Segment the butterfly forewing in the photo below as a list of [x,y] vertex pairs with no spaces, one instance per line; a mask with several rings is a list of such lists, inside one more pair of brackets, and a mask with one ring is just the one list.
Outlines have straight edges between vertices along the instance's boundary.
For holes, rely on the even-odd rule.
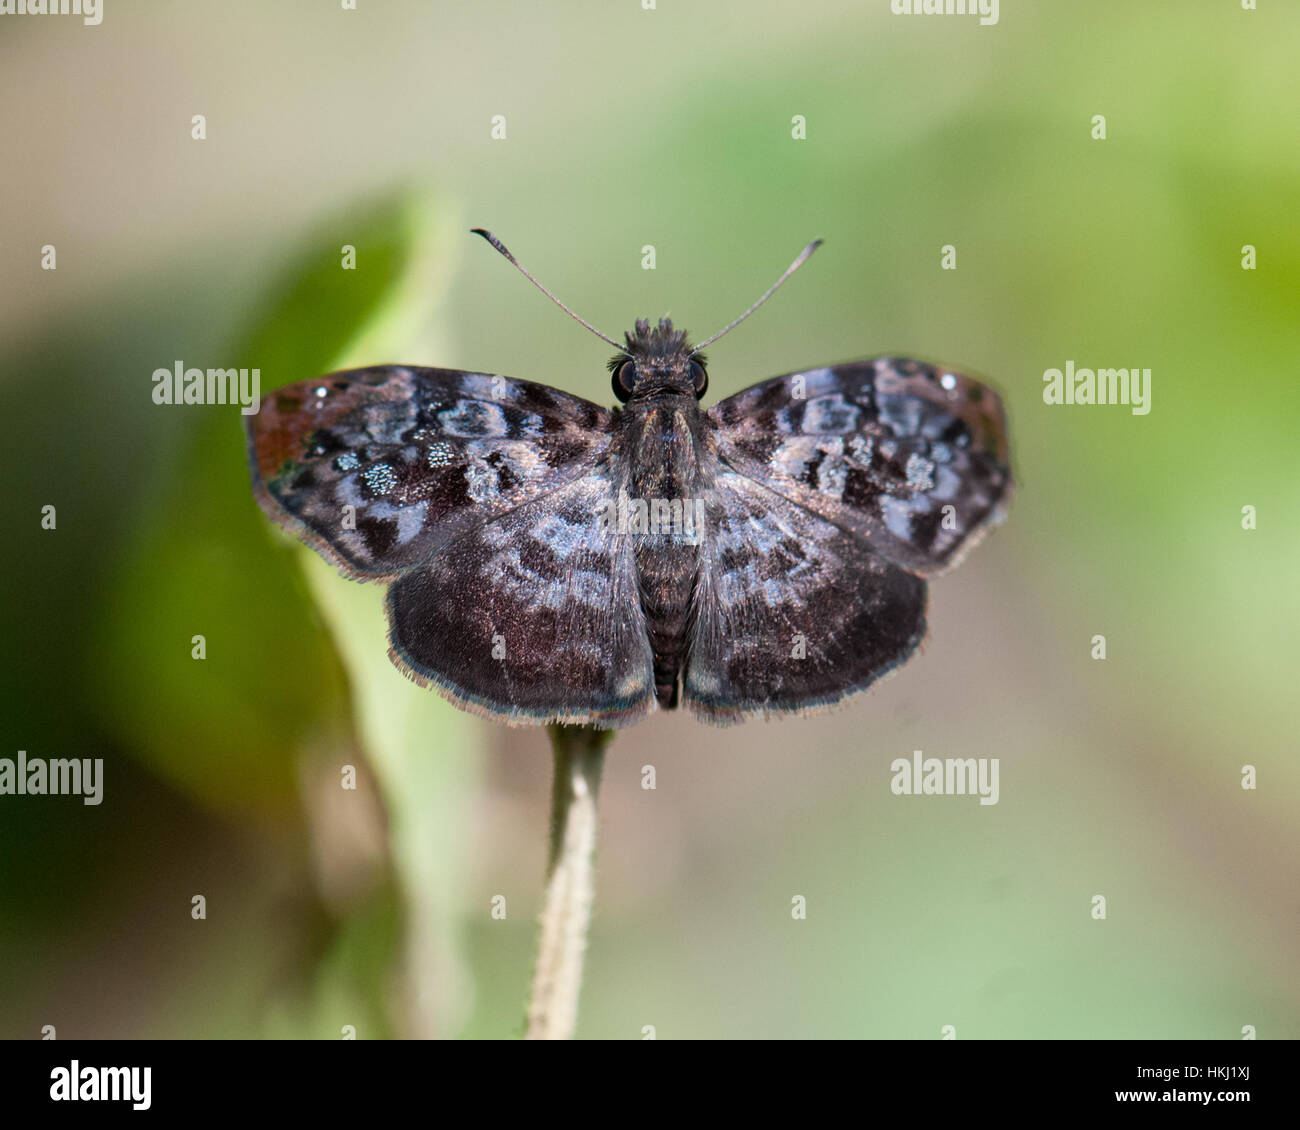
[[352,576],[387,580],[420,563],[458,534],[584,474],[610,444],[611,413],[603,407],[543,385],[496,376],[441,369],[387,366],[342,372],[280,388],[264,397],[259,414],[249,417],[248,438],[255,493],[264,509]]
[[709,410],[719,461],[859,537],[888,560],[923,576],[950,566],[1000,514],[1011,491],[1004,417],[999,398],[991,389],[966,376],[917,361],[883,358],[790,374],[761,382],[723,401]]

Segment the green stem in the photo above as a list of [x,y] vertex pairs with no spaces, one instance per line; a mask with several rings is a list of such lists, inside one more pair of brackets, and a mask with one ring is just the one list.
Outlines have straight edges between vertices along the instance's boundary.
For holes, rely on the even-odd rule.
[[575,1029],[584,955],[594,893],[594,859],[597,825],[597,796],[605,750],[614,732],[586,726],[556,724],[550,727],[555,769],[553,788],[547,888],[541,917],[540,940],[526,1032],[527,1039],[570,1039]]

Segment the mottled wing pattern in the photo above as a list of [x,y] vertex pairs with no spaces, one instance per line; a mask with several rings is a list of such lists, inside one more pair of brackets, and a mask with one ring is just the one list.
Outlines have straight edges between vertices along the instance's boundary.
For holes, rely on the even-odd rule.
[[577,480],[463,533],[420,567],[406,573],[391,586],[387,600],[392,659],[418,681],[431,682],[469,709],[507,723],[581,722],[609,728],[626,724],[654,707],[653,657],[639,595],[631,540],[604,519],[621,476],[612,470],[618,459],[613,455]]
[[246,425],[254,491],[262,508],[350,575],[362,579],[390,579],[421,562],[460,533],[585,474],[609,446],[613,415],[605,408],[546,386],[502,377],[431,368],[385,366],[341,372],[269,392]]
[[726,725],[754,714],[776,714],[828,706],[864,687],[908,659],[925,633],[926,582],[871,551],[866,542],[748,477],[719,466],[706,505],[706,522],[692,607],[693,631],[683,677],[683,699],[689,707],[709,721]]
[[[411,677],[438,687],[465,707],[506,722],[623,725],[656,708],[655,662],[636,547],[645,540],[613,528],[608,518],[637,476],[626,462],[616,413],[543,385],[462,371],[390,366],[339,373],[272,391],[247,426],[254,490],[264,509],[353,577],[392,581],[387,597],[391,657]],[[722,402],[706,414],[692,465],[678,468],[704,495],[705,523],[697,550],[683,561],[687,611],[681,699],[705,719],[725,724],[753,714],[799,711],[835,703],[907,660],[925,633],[926,577],[951,563],[1002,510],[1011,489],[1004,423],[997,395],[967,377],[911,361],[880,359],[774,378]]]
[[913,360],[882,358],[787,375],[761,382],[715,405],[705,416],[712,426],[718,457],[726,466],[762,483],[868,543],[878,554],[925,577],[953,565],[989,525],[1000,519],[1012,487],[1001,401],[991,389],[961,374]]

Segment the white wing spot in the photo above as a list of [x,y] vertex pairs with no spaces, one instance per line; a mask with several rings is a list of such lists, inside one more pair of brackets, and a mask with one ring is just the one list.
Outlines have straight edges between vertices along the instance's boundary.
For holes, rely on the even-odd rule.
[[485,501],[497,495],[497,476],[495,471],[489,467],[475,463],[470,463],[466,466],[464,474],[467,484],[467,493],[472,500],[479,502]]
[[905,468],[905,472],[909,486],[915,491],[924,491],[932,489],[934,485],[933,476],[936,464],[915,452],[909,455]]
[[431,469],[437,469],[449,466],[454,462],[454,455],[452,447],[444,442],[434,442],[428,449],[426,457],[426,464]]
[[386,463],[375,463],[361,472],[361,477],[372,495],[381,497],[389,493],[395,486],[397,482],[397,476],[393,468]]

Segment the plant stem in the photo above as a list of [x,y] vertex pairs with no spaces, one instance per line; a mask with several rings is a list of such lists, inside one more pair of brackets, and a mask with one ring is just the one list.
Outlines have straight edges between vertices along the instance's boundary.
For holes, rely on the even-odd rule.
[[547,888],[541,918],[539,950],[527,1020],[526,1039],[569,1039],[575,1029],[584,955],[594,893],[593,866],[597,826],[597,795],[605,750],[614,732],[586,726],[557,724],[549,727],[554,757],[554,772]]

